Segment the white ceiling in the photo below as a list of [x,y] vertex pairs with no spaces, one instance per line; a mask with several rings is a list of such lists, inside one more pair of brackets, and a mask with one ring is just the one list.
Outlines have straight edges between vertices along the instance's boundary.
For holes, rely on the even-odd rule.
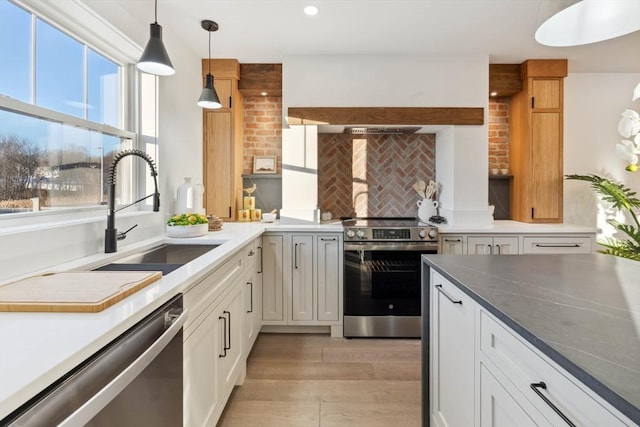
[[[552,48],[539,45],[534,39],[535,30],[547,17],[576,0],[158,0],[158,23],[163,26],[163,35],[169,49],[179,46],[202,58],[208,57],[208,35],[200,26],[201,19],[211,19],[219,24],[220,30],[212,35],[212,58],[237,58],[242,63],[280,63],[288,55],[435,55],[487,53],[490,63],[519,63],[528,58],[569,58],[569,72],[640,72],[640,31],[614,39],[589,45],[567,48]],[[153,20],[154,0],[81,0],[142,46],[146,44],[149,25]],[[302,11],[307,4],[316,4],[321,10],[315,18],[304,15]]]

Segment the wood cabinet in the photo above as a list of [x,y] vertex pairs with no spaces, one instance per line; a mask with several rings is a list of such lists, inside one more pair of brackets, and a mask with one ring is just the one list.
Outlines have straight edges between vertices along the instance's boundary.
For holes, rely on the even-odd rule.
[[474,426],[474,337],[475,329],[474,318],[475,314],[473,302],[457,288],[437,273],[431,271],[431,317],[432,321],[430,337],[431,343],[431,364],[430,368],[431,382],[431,409],[432,421],[437,427],[458,426]]
[[511,218],[518,221],[527,222],[561,223],[563,218],[563,80],[567,73],[567,60],[527,60],[521,66],[521,75],[524,89],[512,96],[510,104],[510,164],[513,175],[511,190]]
[[212,60],[204,59],[203,64],[203,77],[208,71],[209,60],[211,63],[211,68],[215,77],[214,84],[222,105],[221,109],[203,109],[203,181],[205,188],[204,203],[206,214],[214,214],[227,221],[236,221],[237,209],[241,208],[242,188],[241,176],[242,172],[242,125],[243,99],[238,90],[239,70],[239,64],[237,60]]
[[486,255],[518,255],[518,243],[519,239],[518,236],[469,236],[467,239],[467,254]]
[[311,325],[316,326],[325,325],[339,327],[342,323],[342,247],[341,234],[333,233],[282,233],[263,235],[264,257],[263,294],[263,325]]

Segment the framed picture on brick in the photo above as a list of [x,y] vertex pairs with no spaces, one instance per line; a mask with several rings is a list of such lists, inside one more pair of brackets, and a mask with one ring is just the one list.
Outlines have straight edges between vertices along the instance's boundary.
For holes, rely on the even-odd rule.
[[254,174],[276,174],[276,156],[254,156],[253,171]]

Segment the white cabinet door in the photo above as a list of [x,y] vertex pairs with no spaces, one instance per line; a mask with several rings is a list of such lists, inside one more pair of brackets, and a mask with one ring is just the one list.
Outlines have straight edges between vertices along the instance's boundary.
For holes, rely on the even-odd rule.
[[516,236],[469,236],[467,239],[468,254],[487,255],[518,255],[518,244],[519,238]]
[[448,254],[461,255],[465,253],[463,240],[463,236],[444,236],[441,238],[441,242],[440,254]]
[[317,235],[316,255],[317,267],[317,320],[322,321],[339,321],[341,289],[341,263],[340,244],[339,235]]
[[313,235],[294,235],[292,238],[292,254],[293,258],[292,267],[291,320],[296,321],[312,321],[314,318],[313,308],[314,304],[314,264]]
[[436,272],[432,272],[430,285],[431,299],[431,353],[430,382],[431,410],[432,420],[440,427],[465,427],[474,425],[474,416],[475,330],[475,303],[457,288]]
[[[217,328],[217,339],[218,353],[217,376],[216,381],[218,385],[218,392],[225,402],[232,390],[243,368],[244,359],[243,356],[243,326],[245,314],[241,298],[242,292],[241,283],[239,286],[235,287],[219,306],[214,315],[218,319]],[[223,408],[220,408],[220,414]]]
[[493,255],[493,237],[475,236],[469,236],[467,239],[467,244],[468,254],[485,255]]
[[534,421],[531,416],[531,408],[528,413],[519,405],[518,399],[521,403],[524,399],[520,396],[516,398],[506,390],[487,368],[484,364],[480,364],[480,427],[533,427],[549,425],[541,416],[537,416],[538,420]]
[[518,243],[519,239],[515,236],[497,236],[493,238],[493,253],[496,255],[518,255]]
[[263,235],[262,262],[263,271],[262,276],[262,318],[266,321],[284,321],[283,300],[283,235]]
[[218,358],[217,334],[218,322],[217,314],[210,312],[198,325],[189,330],[189,334],[184,341],[184,386],[183,400],[184,426],[190,427],[214,426],[216,422],[216,415],[217,409],[220,404],[220,400],[217,388],[217,377],[216,373]]

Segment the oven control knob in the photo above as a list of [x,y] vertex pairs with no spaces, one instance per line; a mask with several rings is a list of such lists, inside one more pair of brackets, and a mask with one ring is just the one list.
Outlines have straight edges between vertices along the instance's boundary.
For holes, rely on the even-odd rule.
[[357,237],[361,238],[361,239],[365,237],[365,233],[361,230],[358,230],[356,233]]
[[427,232],[424,230],[420,230],[419,233],[419,237],[421,238],[425,238],[427,236]]
[[348,238],[352,238],[356,235],[355,234],[353,230],[348,230],[346,233],[346,234]]
[[433,229],[428,232],[428,236],[433,239],[435,239],[437,236],[437,231],[434,229]]

